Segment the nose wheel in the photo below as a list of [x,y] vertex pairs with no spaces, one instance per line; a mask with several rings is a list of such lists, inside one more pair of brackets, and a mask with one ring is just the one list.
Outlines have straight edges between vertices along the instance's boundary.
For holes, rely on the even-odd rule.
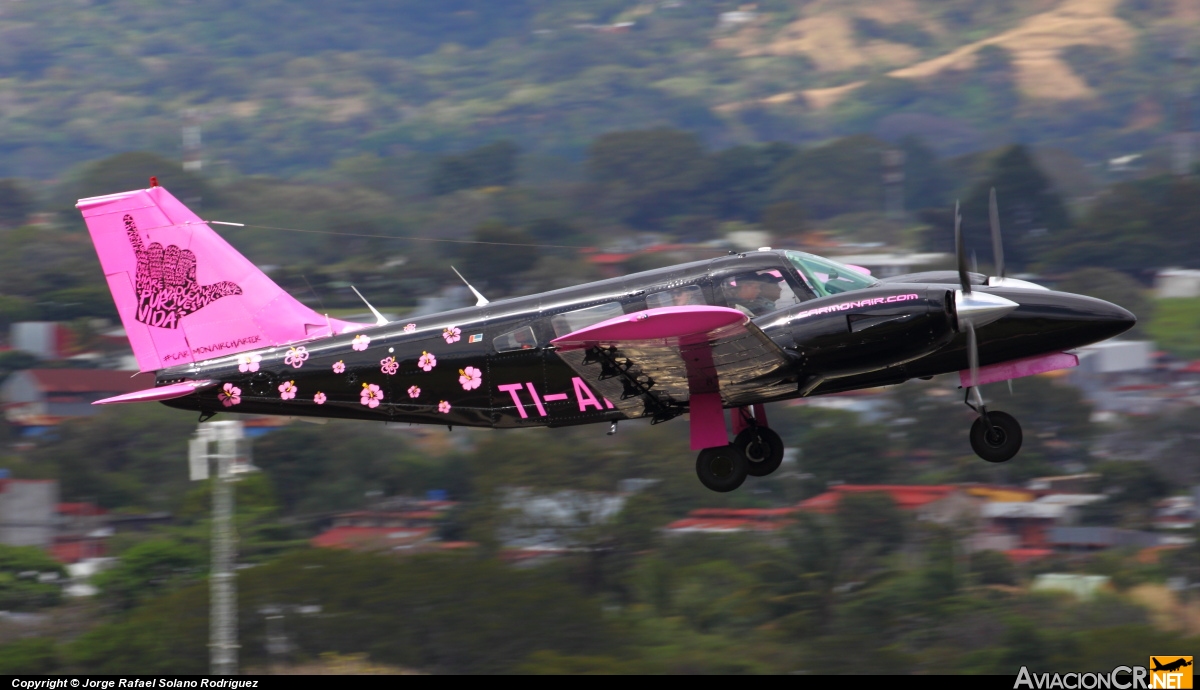
[[970,443],[976,454],[984,460],[991,463],[1003,463],[1014,457],[1022,446],[1023,434],[1019,422],[1011,415],[1001,411],[989,411],[982,403],[975,405],[970,402],[971,389],[968,388],[966,404],[981,415],[973,423],[970,432]]

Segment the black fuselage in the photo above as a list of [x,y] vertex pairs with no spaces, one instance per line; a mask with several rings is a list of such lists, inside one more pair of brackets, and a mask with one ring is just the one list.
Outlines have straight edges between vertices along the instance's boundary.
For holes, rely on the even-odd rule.
[[[209,360],[157,372],[158,385],[185,380],[214,380],[218,385],[163,404],[191,410],[488,427],[563,426],[628,418],[562,359],[550,341],[585,323],[647,309],[647,297],[695,285],[706,304],[732,307],[722,289],[731,275],[764,270],[776,272],[802,288],[803,280],[781,251],[759,251],[685,264],[378,326],[356,332]],[[925,274],[920,284],[894,278],[864,289],[824,296],[809,293],[802,303],[753,317],[753,322],[792,358],[788,366],[747,397],[725,403],[733,406],[898,383],[907,380],[966,369],[965,337],[954,326],[954,277]],[[1101,300],[1054,291],[978,287],[1017,302],[1021,307],[979,330],[980,362],[984,365],[1062,351],[1112,337],[1135,323],[1130,312]],[[240,393],[235,404],[229,399],[227,382]],[[259,360],[248,364],[247,355],[257,355]]]

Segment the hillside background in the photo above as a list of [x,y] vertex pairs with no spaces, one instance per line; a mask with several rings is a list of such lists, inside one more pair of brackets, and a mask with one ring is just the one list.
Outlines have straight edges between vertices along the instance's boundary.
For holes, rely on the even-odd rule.
[[131,0],[15,0],[0,3],[0,176],[54,179],[79,162],[131,149],[179,157],[181,125],[188,111],[203,122],[207,158],[229,171],[291,175],[360,153],[445,152],[509,138],[526,151],[578,161],[591,140],[603,132],[668,126],[696,133],[709,148],[764,141],[812,142],[852,133],[870,133],[891,141],[913,133],[945,155],[1016,142],[1054,145],[1092,162],[1156,147],[1173,125],[1173,90],[1197,85],[1194,72],[1172,78],[1173,56],[1195,46],[1200,6],[1190,0],[900,0],[768,0],[751,4],[713,0],[514,0],[498,3],[481,0],[347,0],[334,11],[312,0],[265,0],[248,7],[225,0],[155,4]]

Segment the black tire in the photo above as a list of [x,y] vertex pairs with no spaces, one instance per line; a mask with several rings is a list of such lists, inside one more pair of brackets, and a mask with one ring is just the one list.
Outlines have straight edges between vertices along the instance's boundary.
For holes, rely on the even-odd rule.
[[716,492],[727,492],[737,489],[747,478],[746,459],[736,447],[729,445],[727,446],[704,449],[698,454],[696,468],[698,478],[705,487]]
[[747,475],[755,477],[768,476],[779,468],[784,456],[784,443],[778,434],[769,428],[765,427],[748,427],[739,433],[732,444],[741,451],[747,462]]
[[976,419],[970,431],[970,440],[973,450],[984,460],[993,463],[1003,463],[1015,456],[1022,445],[1023,437],[1021,427],[1014,417],[1004,412],[988,411],[988,418],[992,426],[990,433],[986,428],[982,417]]

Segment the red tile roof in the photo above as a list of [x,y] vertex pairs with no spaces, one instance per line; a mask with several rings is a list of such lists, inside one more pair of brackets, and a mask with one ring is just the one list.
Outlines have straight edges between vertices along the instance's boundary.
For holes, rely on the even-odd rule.
[[900,509],[912,510],[944,498],[959,489],[953,486],[939,485],[926,486],[908,485],[846,485],[834,485],[829,491],[801,502],[798,507],[802,510],[810,512],[829,513],[834,511],[842,496],[853,493],[885,493],[892,497]]
[[785,524],[780,522],[749,519],[693,518],[685,518],[671,523],[665,528],[672,531],[703,532],[737,532],[754,531],[765,532],[778,530],[783,528]]
[[388,548],[394,546],[417,543],[431,536],[435,530],[428,528],[370,527],[334,527],[311,539],[310,543],[315,547],[334,548]]

